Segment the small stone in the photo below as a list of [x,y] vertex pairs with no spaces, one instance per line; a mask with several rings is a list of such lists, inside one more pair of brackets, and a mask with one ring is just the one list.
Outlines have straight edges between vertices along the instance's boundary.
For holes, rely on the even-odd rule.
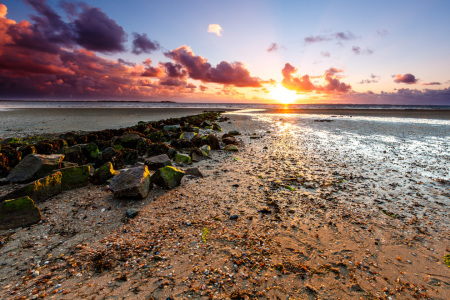
[[140,212],[134,209],[129,209],[125,212],[125,216],[128,218],[132,219],[136,217],[138,214]]
[[238,215],[232,215],[228,218],[231,220],[237,220],[238,219]]
[[232,130],[227,133],[230,135],[234,135],[232,136],[237,135],[241,135],[239,134],[241,133],[236,130]]
[[238,147],[236,145],[230,144],[231,145],[227,145],[225,148],[226,151],[237,152],[239,151]]

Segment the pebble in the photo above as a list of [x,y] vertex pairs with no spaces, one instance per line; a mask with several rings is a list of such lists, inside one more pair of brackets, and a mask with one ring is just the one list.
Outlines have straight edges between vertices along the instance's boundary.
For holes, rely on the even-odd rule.
[[232,215],[228,218],[231,220],[237,220],[238,219],[238,215]]
[[128,218],[132,219],[136,217],[138,215],[139,211],[134,209],[129,209],[125,212],[125,216]]

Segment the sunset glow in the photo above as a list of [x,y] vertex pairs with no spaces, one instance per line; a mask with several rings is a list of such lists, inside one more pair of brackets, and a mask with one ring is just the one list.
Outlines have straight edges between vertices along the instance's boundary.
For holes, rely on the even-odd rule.
[[[357,7],[350,1],[281,1],[272,4],[254,0],[246,1],[212,2],[205,6],[198,2],[177,1],[173,2],[159,1],[131,0],[124,15],[122,1],[91,1],[87,4],[57,0],[3,0],[0,6],[0,99],[119,100],[201,102],[290,103],[312,101],[316,103],[450,104],[450,61],[447,57],[450,50],[450,40],[446,38],[450,20],[445,12],[450,11],[450,2],[445,0],[429,1],[411,0],[406,7],[401,1],[366,2]],[[165,12],[170,12],[170,20]]]
[[270,96],[275,100],[283,104],[291,104],[293,103],[299,98],[295,91],[292,91],[285,88],[280,84],[279,84],[273,88],[270,92]]

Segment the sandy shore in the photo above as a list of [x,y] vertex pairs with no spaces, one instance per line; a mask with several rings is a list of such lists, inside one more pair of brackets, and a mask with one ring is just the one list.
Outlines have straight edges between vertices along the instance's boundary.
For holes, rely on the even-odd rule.
[[[409,299],[417,298],[447,299],[450,294],[450,269],[443,262],[443,257],[450,252],[449,228],[448,183],[433,180],[446,173],[448,157],[432,164],[438,170],[427,170],[429,179],[419,182],[415,174],[402,169],[403,160],[408,157],[409,149],[378,149],[385,157],[368,159],[353,148],[342,147],[347,142],[338,139],[326,140],[324,135],[337,128],[343,131],[361,130],[361,123],[320,123],[307,120],[303,127],[283,116],[270,119],[248,115],[228,114],[233,123],[220,123],[225,132],[234,128],[240,131],[240,153],[214,151],[210,159],[194,164],[205,174],[204,178],[185,177],[181,186],[170,191],[154,188],[146,199],[138,201],[118,201],[103,186],[90,186],[66,192],[39,205],[45,222],[27,228],[1,232],[0,299],[28,299],[43,297],[54,299]],[[127,221],[122,214],[129,208],[140,210],[137,218]],[[402,126],[383,125],[403,136]],[[383,161],[389,161],[394,176],[384,169]],[[432,137],[447,139],[443,128]],[[415,126],[415,134],[424,130]]]
[[212,109],[188,108],[20,108],[0,111],[0,138],[5,138],[14,136],[19,137],[66,132],[71,131],[94,131],[106,129],[116,129],[135,125],[140,121],[155,121],[170,118],[174,118],[198,114],[205,110],[214,110]]

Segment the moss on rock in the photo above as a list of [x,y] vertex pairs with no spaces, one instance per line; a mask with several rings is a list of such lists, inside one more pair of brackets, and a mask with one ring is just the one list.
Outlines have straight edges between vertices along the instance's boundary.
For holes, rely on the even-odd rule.
[[38,222],[42,219],[40,211],[35,205],[32,199],[28,196],[19,198],[8,200],[0,204],[0,229],[12,229],[18,227],[22,227],[29,226]]
[[187,155],[183,154],[177,154],[179,153],[175,154],[174,161],[176,163],[183,164],[187,164],[191,163],[191,157]]
[[64,168],[59,170],[62,174],[62,178],[61,182],[63,190],[68,190],[88,185],[89,180],[90,170],[90,165],[84,165],[86,166],[72,167]]
[[156,171],[151,178],[152,182],[153,183],[164,188],[169,189],[175,188],[175,187],[180,185],[182,177],[185,175],[185,172],[181,170],[171,166],[168,166],[161,168]]

